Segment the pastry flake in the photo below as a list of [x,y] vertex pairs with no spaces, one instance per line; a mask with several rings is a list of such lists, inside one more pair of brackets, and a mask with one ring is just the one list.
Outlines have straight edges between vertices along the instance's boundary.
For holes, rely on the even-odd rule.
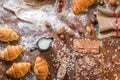
[[27,74],[30,69],[31,64],[27,62],[21,62],[17,63],[13,63],[13,64],[6,72],[7,75],[12,78],[20,78],[24,76],[26,75],[24,74]]
[[14,45],[9,45],[1,52],[0,53],[0,59],[3,60],[7,61],[11,61],[15,59],[20,55],[23,50],[23,46],[22,45],[12,46]]
[[8,27],[7,26],[3,28],[0,28],[0,40],[4,42],[15,41],[19,39],[19,35],[14,31]]
[[44,58],[38,57],[37,56],[34,67],[34,72],[35,74],[38,78],[38,80],[46,80],[46,79],[48,75],[48,71],[49,73],[48,68],[48,66],[46,60],[42,59]]

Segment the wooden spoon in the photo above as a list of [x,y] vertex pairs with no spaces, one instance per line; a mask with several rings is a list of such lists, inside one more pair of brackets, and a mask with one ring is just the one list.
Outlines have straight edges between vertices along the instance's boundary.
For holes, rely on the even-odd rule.
[[44,20],[47,16],[47,14],[43,11],[42,10],[30,9],[18,8],[14,8],[8,5],[3,5],[3,8],[7,9],[14,12],[17,17],[18,18],[23,21],[30,23],[37,23],[37,21],[43,21],[43,18]]

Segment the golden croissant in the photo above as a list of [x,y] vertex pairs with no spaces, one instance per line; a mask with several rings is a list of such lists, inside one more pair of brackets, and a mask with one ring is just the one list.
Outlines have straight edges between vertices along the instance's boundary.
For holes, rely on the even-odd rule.
[[3,27],[5,28],[0,28],[0,40],[5,42],[14,41],[18,40],[19,38],[18,34],[14,31],[11,29],[7,27]]
[[72,10],[75,14],[79,14],[80,12],[84,10],[88,7],[94,4],[96,0],[73,0],[73,3]]
[[43,58],[39,57],[37,57],[35,63],[34,68],[34,72],[38,78],[40,80],[46,80],[46,79],[48,75],[48,67],[47,63]]
[[0,59],[2,60],[11,61],[15,59],[20,55],[23,50],[23,46],[21,45],[14,46],[12,45],[8,45],[4,50],[0,52]]
[[24,74],[28,74],[27,73],[30,69],[31,64],[27,62],[20,62],[18,63],[13,63],[13,64],[6,72],[7,75],[12,78],[20,78],[24,76],[26,75]]

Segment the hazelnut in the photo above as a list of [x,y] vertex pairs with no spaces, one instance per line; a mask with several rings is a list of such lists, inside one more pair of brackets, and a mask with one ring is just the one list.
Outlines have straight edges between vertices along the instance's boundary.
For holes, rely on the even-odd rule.
[[59,8],[60,8],[64,7],[64,2],[59,2]]
[[62,12],[62,8],[59,8],[58,6],[57,11],[58,12],[60,12],[58,13]]
[[94,25],[95,21],[94,18],[90,18],[92,24],[93,23]]
[[92,30],[90,26],[86,26],[86,31],[90,33],[92,32]]
[[75,28],[75,25],[73,23],[69,22],[68,25],[70,28]]
[[84,32],[84,30],[82,28],[78,28],[77,30],[79,34],[85,33]]
[[100,1],[100,3],[99,1],[100,5],[104,5],[105,4],[104,1]]
[[56,32],[58,33],[56,34],[61,34],[65,32],[65,27],[64,26],[60,26],[61,27],[58,27]]
[[48,29],[49,28],[51,27],[51,23],[50,23],[47,21],[45,21],[45,25]]
[[109,2],[111,5],[115,5],[116,3],[116,1],[114,0],[109,0]]
[[60,36],[61,39],[65,39],[65,37],[62,33]]
[[70,35],[68,36],[72,36],[70,37],[74,36],[74,31],[70,29],[71,30],[69,30],[66,32]]
[[95,18],[91,17],[90,16],[90,20],[92,24],[95,24],[97,21]]

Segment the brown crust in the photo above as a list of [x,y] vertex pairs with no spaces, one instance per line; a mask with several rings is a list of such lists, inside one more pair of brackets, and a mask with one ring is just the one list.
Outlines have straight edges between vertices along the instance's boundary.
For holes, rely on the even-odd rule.
[[73,45],[74,49],[76,52],[89,53],[99,53],[99,42],[98,41],[94,41],[81,39],[74,39],[73,41]]

